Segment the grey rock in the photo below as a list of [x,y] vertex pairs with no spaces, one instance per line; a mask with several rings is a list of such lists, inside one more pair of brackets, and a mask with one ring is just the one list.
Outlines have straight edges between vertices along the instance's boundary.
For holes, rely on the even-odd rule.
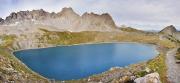
[[0,24],[5,20],[1,18],[0,18]]
[[160,36],[160,38],[161,40],[166,39],[170,40],[168,39],[178,42],[180,41],[180,32],[172,25],[165,27],[164,29],[159,32]]
[[[57,13],[52,12],[52,13],[47,12],[42,9],[39,10],[25,11],[14,12],[12,13],[8,16],[6,18],[1,24],[6,25],[11,25],[15,27],[18,26],[19,29],[21,25],[24,29],[25,28],[32,27],[32,25],[40,25],[50,27],[54,27],[52,28],[57,30],[55,31],[69,31],[73,32],[86,31],[117,31],[117,27],[116,27],[115,23],[112,18],[108,13],[105,13],[100,15],[92,13],[85,13],[81,16],[74,12],[72,8],[63,8],[62,11],[61,11]],[[34,26],[36,27],[38,26]],[[29,29],[25,29],[27,30]],[[7,31],[6,29],[5,31]],[[8,32],[10,32],[9,30]],[[13,32],[15,32],[14,30]]]
[[7,24],[8,24],[17,22],[27,20],[33,20],[31,19],[41,20],[46,18],[51,15],[50,13],[46,12],[42,9],[38,10],[26,11],[22,11],[15,13],[16,12],[11,13],[8,17],[7,15],[6,19],[4,20],[6,25]]
[[173,33],[175,33],[177,31],[175,27],[172,25],[165,27],[164,29],[160,31],[160,33],[169,34],[169,35],[173,35]]
[[134,80],[135,82],[136,83],[161,83],[159,75],[156,71],[155,73],[148,74],[143,77],[138,78]]

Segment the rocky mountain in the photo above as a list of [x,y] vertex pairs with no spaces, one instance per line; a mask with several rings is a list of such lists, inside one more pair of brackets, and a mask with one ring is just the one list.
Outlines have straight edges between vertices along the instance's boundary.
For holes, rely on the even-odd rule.
[[26,11],[20,11],[16,13],[14,12],[10,14],[10,15],[5,18],[7,19],[0,19],[0,24],[3,25],[9,26],[10,25],[17,26],[18,24],[19,28],[22,24],[25,28],[27,27],[23,25],[27,25],[28,26],[33,24],[38,25],[48,26],[50,28],[48,29],[53,29],[61,31],[69,31],[73,32],[86,31],[109,31],[116,30],[117,28],[111,16],[107,13],[99,15],[98,14],[90,13],[85,13],[81,16],[74,12],[72,8],[63,8],[61,12],[53,13],[55,12],[50,13],[45,11],[42,9],[38,10]]
[[165,27],[164,29],[160,31],[160,33],[169,34],[169,35],[173,35],[173,33],[177,32],[176,28],[172,25]]
[[2,24],[4,20],[5,19],[0,18],[0,24]]
[[160,36],[160,39],[169,39],[176,42],[180,42],[180,32],[178,31],[177,30],[173,25],[171,25],[164,28],[164,29],[159,32]]

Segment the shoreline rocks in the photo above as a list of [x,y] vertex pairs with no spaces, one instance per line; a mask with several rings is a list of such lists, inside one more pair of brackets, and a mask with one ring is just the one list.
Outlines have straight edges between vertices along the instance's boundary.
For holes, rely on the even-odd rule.
[[157,72],[153,72],[155,73],[148,74],[143,77],[138,78],[134,80],[135,82],[136,83],[161,83],[159,75]]

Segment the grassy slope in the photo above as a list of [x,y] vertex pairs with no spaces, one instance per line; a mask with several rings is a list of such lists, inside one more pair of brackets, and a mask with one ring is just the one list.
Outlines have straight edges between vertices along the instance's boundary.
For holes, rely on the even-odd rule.
[[41,39],[40,37],[41,42],[44,42],[44,40],[49,40],[45,43],[60,45],[65,45],[74,44],[90,42],[108,42],[115,41],[119,42],[123,41],[130,42],[138,42],[149,43],[156,44],[159,40],[158,35],[154,34],[138,33],[129,33],[113,32],[90,32],[86,31],[82,32],[72,32],[74,33],[68,32],[52,32],[42,29],[40,30],[44,31],[44,37],[43,35]]
[[175,58],[176,56],[176,59],[180,60],[180,48],[178,48],[176,54]]
[[21,72],[22,73],[28,74],[31,76],[29,77],[40,79],[41,79],[43,78],[35,74],[28,68],[19,61],[15,56],[11,54],[11,51],[5,48],[1,47],[0,48],[0,55],[4,57],[4,58],[8,58],[10,60],[11,64],[10,65],[17,71]]
[[158,72],[160,74],[160,78],[162,82],[163,83],[168,83],[167,76],[167,69],[165,61],[165,54],[160,54],[154,59],[150,60],[147,62],[147,66],[152,70]]
[[[8,73],[10,74],[8,70],[4,70],[1,68],[8,67],[6,68],[11,68],[13,69],[22,75],[21,79],[23,80],[24,79],[33,81],[37,81],[48,82],[48,80],[44,78],[33,72],[18,60],[12,53],[12,52],[14,52],[9,49],[7,49],[12,47],[12,44],[14,40],[16,37],[13,35],[5,35],[1,36],[1,37],[4,42],[0,45],[0,57],[4,59],[1,59],[5,61],[0,62],[1,66],[0,67],[0,72],[3,72],[1,73],[7,75]],[[11,77],[11,75],[8,76],[10,77],[12,81],[19,82],[21,82],[20,79],[15,79]]]

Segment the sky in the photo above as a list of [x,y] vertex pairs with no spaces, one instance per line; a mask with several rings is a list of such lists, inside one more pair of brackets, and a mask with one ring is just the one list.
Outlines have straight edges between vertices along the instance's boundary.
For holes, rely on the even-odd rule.
[[99,14],[105,13],[109,13],[112,17],[117,25],[119,26],[124,25],[133,27],[138,29],[147,30],[160,30],[166,26],[170,25],[174,25],[179,31],[180,29],[180,0],[0,0],[0,17],[4,18],[10,14],[12,12],[22,11],[27,10],[39,9],[43,9],[50,12],[57,12],[61,11],[62,8],[67,7],[72,7],[75,12],[81,15],[86,12],[93,12]]

